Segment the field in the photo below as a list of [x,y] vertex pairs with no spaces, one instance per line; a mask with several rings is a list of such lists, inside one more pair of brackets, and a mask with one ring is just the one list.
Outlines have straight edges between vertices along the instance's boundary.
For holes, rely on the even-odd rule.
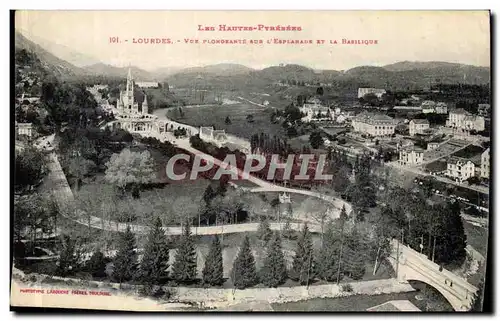
[[[262,132],[271,135],[277,135],[284,136],[284,129],[278,124],[271,124],[270,119],[271,109],[260,107],[247,103],[240,104],[213,106],[209,106],[194,108],[183,108],[184,113],[183,117],[173,109],[167,111],[167,116],[180,122],[197,127],[200,126],[213,126],[217,129],[222,129],[231,134],[248,139],[254,134]],[[246,118],[249,114],[253,116],[253,122],[249,122]],[[228,125],[225,122],[227,116],[231,121]]]

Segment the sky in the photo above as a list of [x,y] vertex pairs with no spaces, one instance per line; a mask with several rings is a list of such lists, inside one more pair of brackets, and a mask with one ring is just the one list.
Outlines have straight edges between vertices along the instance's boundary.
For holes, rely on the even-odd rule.
[[[443,61],[485,66],[490,66],[490,23],[488,11],[17,11],[15,21],[17,30],[32,39],[44,39],[57,45],[58,49],[67,48],[105,63],[121,67],[131,65],[150,70],[163,67],[185,67],[224,63],[236,63],[259,69],[282,63],[296,63],[316,69],[344,70],[361,65],[380,66],[400,61]],[[218,26],[222,24],[229,26],[277,26],[300,26],[302,31],[219,31]],[[184,39],[213,40],[246,40],[248,44],[186,44]],[[172,39],[173,44],[135,44],[142,38]],[[266,44],[275,40],[313,40],[314,44],[301,45],[289,44]],[[367,45],[353,45],[341,44],[342,39],[357,40],[377,40],[377,44]],[[198,25],[215,27],[216,31],[199,31]],[[249,44],[249,40],[262,40],[264,44]],[[120,43],[110,43],[110,37],[118,37]],[[324,40],[324,44],[316,44],[316,40]],[[338,44],[329,44],[335,40]]]

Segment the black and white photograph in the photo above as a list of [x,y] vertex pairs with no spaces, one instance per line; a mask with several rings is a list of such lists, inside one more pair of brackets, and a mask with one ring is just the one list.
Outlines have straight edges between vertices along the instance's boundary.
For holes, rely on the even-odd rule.
[[492,131],[490,11],[259,11],[17,10],[11,14],[11,151],[10,284],[10,307],[112,311],[177,312],[482,312],[488,269],[492,173],[490,153]]

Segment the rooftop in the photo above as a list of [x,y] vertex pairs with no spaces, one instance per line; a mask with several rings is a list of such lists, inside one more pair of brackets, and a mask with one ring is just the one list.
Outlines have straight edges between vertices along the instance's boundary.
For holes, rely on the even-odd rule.
[[412,122],[416,124],[429,124],[429,121],[426,119],[414,119],[410,122]]
[[384,114],[372,113],[366,112],[361,113],[356,116],[355,115],[355,120],[359,121],[374,122],[394,122],[394,119]]

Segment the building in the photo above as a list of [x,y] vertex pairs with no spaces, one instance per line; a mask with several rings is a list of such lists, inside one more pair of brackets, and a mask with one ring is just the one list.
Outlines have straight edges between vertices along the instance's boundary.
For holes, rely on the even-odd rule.
[[399,158],[398,163],[403,166],[411,166],[418,165],[422,164],[424,155],[424,151],[421,149],[415,147],[411,147],[409,148],[401,149],[399,153]]
[[439,143],[435,142],[429,142],[427,145],[427,149],[428,151],[436,149],[439,147]]
[[144,93],[144,99],[142,104],[135,100],[134,93],[134,80],[133,80],[130,68],[129,67],[127,78],[126,88],[125,92],[121,91],[119,97],[117,101],[117,108],[119,111],[131,113],[148,114],[148,108],[147,97]]
[[355,116],[352,120],[352,125],[355,132],[358,132],[376,137],[381,136],[389,136],[394,134],[396,123],[394,119],[386,115],[381,114],[369,113],[365,112]]
[[409,122],[409,132],[410,136],[413,136],[417,134],[424,134],[430,127],[429,121],[426,119],[414,119]]
[[490,117],[491,109],[490,104],[478,104],[478,114],[483,117],[487,117],[486,118]]
[[299,108],[301,112],[305,115],[301,120],[305,122],[318,121],[330,121],[334,119],[334,112],[328,107],[323,106],[319,104],[315,104],[306,103],[303,107]]
[[450,110],[448,118],[446,122],[446,126],[459,130],[468,132],[473,130],[478,131],[483,131],[485,128],[485,122],[484,117],[480,116],[473,115],[463,109],[459,108],[459,109]]
[[421,109],[422,113],[426,114],[429,113],[435,113],[436,102],[430,100],[426,100],[421,103]]
[[446,175],[451,178],[460,183],[461,183],[471,177],[475,176],[475,164],[470,160],[454,156],[453,156],[448,159],[447,164],[447,168]]
[[157,82],[144,82],[146,81],[139,82],[139,81],[135,83],[137,84],[139,88],[157,88],[159,87],[159,83]]
[[416,112],[421,112],[421,107],[419,106],[394,106],[393,109],[397,111],[401,111]]
[[227,141],[227,136],[224,130],[216,130],[212,127],[211,126],[209,127],[200,127],[199,132],[200,139],[213,144],[217,146],[218,147],[222,147]]
[[435,106],[435,113],[438,114],[447,114],[448,112],[447,104],[443,102],[438,102]]
[[33,135],[33,127],[31,123],[18,123],[16,122],[15,126],[17,135],[21,136],[25,136],[31,138]]
[[369,88],[358,88],[358,99],[363,97],[367,94],[374,94],[378,97],[376,98],[381,98],[384,93],[385,95],[386,91],[385,89]]
[[481,171],[480,175],[482,178],[486,178],[489,179],[490,173],[490,148],[487,148],[481,155]]

